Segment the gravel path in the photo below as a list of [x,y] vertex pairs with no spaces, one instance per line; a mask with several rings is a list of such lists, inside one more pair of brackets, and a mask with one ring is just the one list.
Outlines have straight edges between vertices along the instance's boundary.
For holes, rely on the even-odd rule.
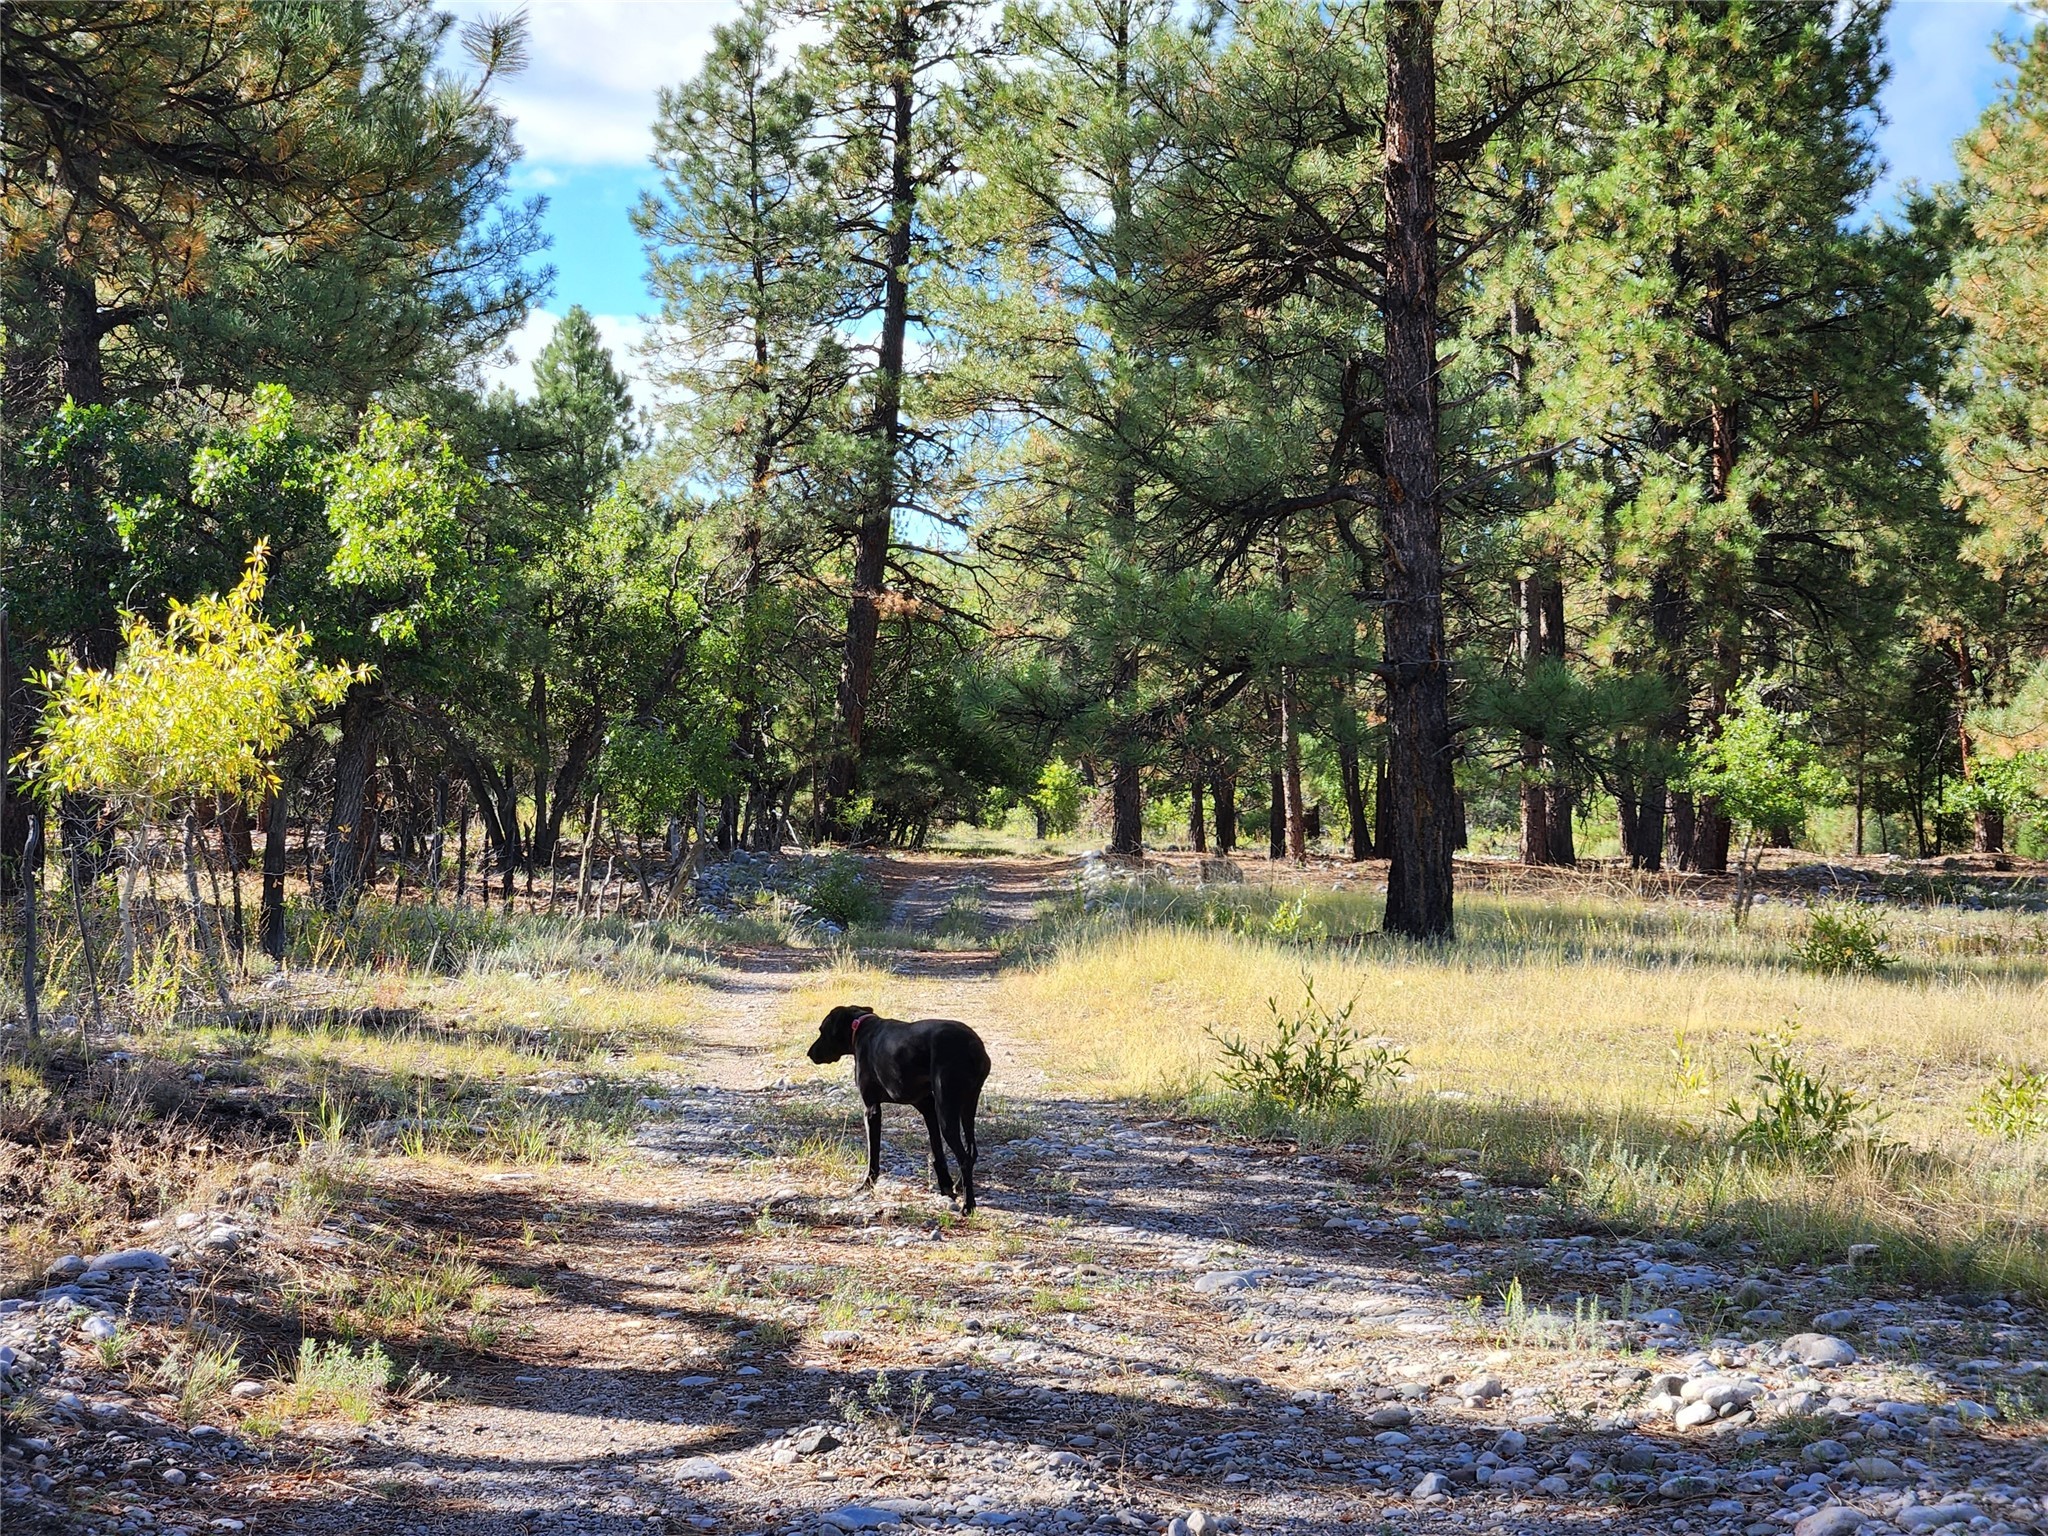
[[[997,1041],[996,1095],[983,1105],[985,1211],[964,1224],[923,1187],[915,1123],[891,1120],[882,1189],[852,1191],[857,1120],[846,1084],[790,1086],[762,1039],[800,958],[769,954],[720,973],[691,1066],[702,1078],[644,1126],[624,1168],[493,1175],[392,1164],[378,1219],[454,1237],[505,1280],[500,1341],[454,1366],[438,1395],[401,1413],[326,1432],[317,1453],[151,1424],[81,1365],[74,1313],[50,1302],[0,1319],[18,1351],[64,1358],[78,1395],[50,1430],[9,1442],[9,1530],[401,1532],[801,1533],[920,1527],[950,1531],[1657,1532],[1817,1536],[1959,1528],[1995,1533],[2044,1528],[2037,1421],[2048,1402],[2048,1318],[1996,1298],[1883,1296],[1852,1260],[1820,1270],[1773,1271],[1744,1252],[1574,1232],[1541,1191],[1495,1187],[1461,1168],[1420,1166],[1394,1181],[1352,1159],[1233,1144],[1201,1126],[1047,1095]],[[126,1436],[122,1476],[99,1469],[104,1515],[49,1517],[91,1424]],[[107,1271],[154,1306],[175,1307],[190,1248],[167,1269]],[[972,1019],[994,976],[987,961],[948,973],[947,1010]],[[947,910],[961,887],[938,877],[898,896],[907,917]]]

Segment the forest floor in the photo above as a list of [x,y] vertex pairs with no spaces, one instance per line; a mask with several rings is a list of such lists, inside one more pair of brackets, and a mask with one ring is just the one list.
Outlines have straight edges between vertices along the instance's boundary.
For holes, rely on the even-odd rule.
[[[661,1052],[638,1054],[631,1130],[589,1161],[442,1156],[398,1119],[294,1147],[264,1137],[259,1107],[235,1168],[110,1251],[65,1261],[0,1315],[7,1532],[803,1533],[918,1527],[950,1531],[1651,1532],[1746,1533],[2048,1529],[2048,1317],[2027,1297],[1903,1283],[1858,1246],[1798,1258],[1726,1224],[1701,1241],[1629,1232],[1452,1144],[1373,1150],[1250,1139],[1160,1100],[1089,1091],[1071,1037],[1032,1026],[1048,995],[1012,983],[1005,946],[1076,874],[1066,860],[885,860],[879,867],[901,944],[858,956],[768,942],[728,947],[673,992],[683,1012]],[[915,1117],[889,1112],[882,1186],[860,1190],[859,1117],[847,1071],[805,1062],[812,1021],[837,1000],[976,1021],[996,1062],[980,1125],[982,1208],[965,1220],[931,1192]],[[401,1379],[355,1369],[384,1346],[423,1365]],[[546,1092],[588,1092],[573,1064],[547,1074]],[[344,1341],[293,1357],[302,1333]]]

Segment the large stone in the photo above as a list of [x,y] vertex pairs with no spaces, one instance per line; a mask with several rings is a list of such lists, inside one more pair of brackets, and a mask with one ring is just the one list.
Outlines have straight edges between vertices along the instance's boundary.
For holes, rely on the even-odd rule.
[[1788,1337],[1781,1347],[1781,1353],[1787,1358],[1812,1367],[1838,1367],[1854,1364],[1859,1357],[1854,1347],[1836,1336],[1814,1333],[1803,1333]]
[[1844,1505],[1833,1505],[1821,1509],[1799,1521],[1793,1529],[1793,1536],[1852,1536],[1874,1518],[1861,1511]]
[[1432,1472],[1427,1474],[1420,1480],[1412,1491],[1412,1496],[1418,1498],[1446,1497],[1451,1493],[1452,1485],[1448,1477],[1439,1472]]
[[170,1267],[169,1259],[161,1253],[145,1249],[118,1251],[94,1257],[90,1262],[88,1269],[114,1273],[149,1271],[167,1271]]
[[826,1513],[822,1518],[825,1524],[837,1530],[850,1532],[899,1525],[903,1517],[894,1511],[876,1506],[849,1505]]
[[842,1443],[828,1426],[815,1426],[799,1432],[791,1438],[791,1446],[801,1455],[820,1455],[839,1448]]
[[1260,1277],[1260,1271],[1216,1271],[1200,1275],[1193,1282],[1193,1289],[1200,1293],[1209,1294],[1254,1288]]
[[1984,1515],[1981,1508],[1973,1504],[1961,1501],[1910,1507],[1898,1512],[1893,1521],[1908,1532],[1933,1531],[1957,1523],[1966,1524]]
[[1882,1456],[1866,1455],[1851,1460],[1841,1466],[1839,1470],[1841,1475],[1859,1482],[1868,1483],[1891,1483],[1901,1481],[1905,1478],[1905,1473],[1896,1463]]

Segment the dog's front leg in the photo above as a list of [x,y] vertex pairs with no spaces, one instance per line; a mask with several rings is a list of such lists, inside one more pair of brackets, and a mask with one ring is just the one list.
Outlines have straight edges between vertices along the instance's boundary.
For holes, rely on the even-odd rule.
[[868,1168],[865,1185],[871,1188],[878,1182],[880,1171],[881,1121],[881,1106],[879,1102],[866,1105],[865,1113],[868,1159]]

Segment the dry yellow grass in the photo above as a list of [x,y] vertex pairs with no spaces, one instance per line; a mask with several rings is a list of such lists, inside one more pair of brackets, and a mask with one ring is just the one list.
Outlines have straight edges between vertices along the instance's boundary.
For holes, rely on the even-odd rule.
[[[1700,1114],[1702,1094],[1679,1086],[1672,1052],[1681,1035],[1716,1103],[1743,1087],[1749,1072],[1746,1044],[1791,1022],[1799,1026],[1802,1053],[1893,1107],[1892,1136],[1932,1147],[1954,1132],[1998,1060],[2048,1061],[2048,984],[2042,977],[2048,922],[1996,913],[1975,925],[1953,919],[1899,920],[1894,939],[1907,961],[1889,976],[1825,976],[1801,970],[1791,958],[1792,914],[1774,914],[1738,936],[1719,911],[1613,903],[1542,904],[1530,899],[1468,898],[1461,905],[1462,938],[1437,950],[1378,940],[1296,943],[1203,921],[1147,920],[1075,929],[1001,989],[1006,1019],[1032,1034],[1079,1085],[1119,1094],[1183,1093],[1199,1086],[1219,1059],[1211,1030],[1258,1039],[1270,1027],[1269,998],[1292,1013],[1309,979],[1328,1005],[1354,1000],[1353,1027],[1407,1047],[1420,1087],[1571,1107]],[[1341,897],[1308,902],[1305,919],[1338,933],[1363,928],[1361,903]],[[2005,952],[1940,962],[1917,959],[1924,949],[2008,936]]]
[[[1461,940],[1432,950],[1368,936],[1376,904],[1368,898],[1307,896],[1299,912],[1287,911],[1287,892],[1144,894],[1064,922],[996,992],[998,1028],[1030,1043],[1045,1068],[1077,1091],[1212,1102],[1222,1033],[1262,1044],[1272,1033],[1271,1000],[1293,1015],[1310,981],[1326,1006],[1353,1001],[1352,1028],[1407,1050],[1409,1078],[1367,1113],[1290,1129],[1363,1142],[1392,1156],[1413,1146],[1480,1149],[1485,1160],[1556,1178],[1562,1190],[1625,1224],[1666,1230],[1734,1226],[1787,1257],[1839,1258],[1849,1241],[1879,1241],[1902,1271],[2048,1290],[2048,1185],[2035,1147],[1990,1136],[1967,1118],[2000,1061],[2048,1063],[2048,921],[2028,914],[1917,912],[1888,917],[1899,965],[1886,976],[1822,976],[1800,968],[1794,951],[1807,918],[1799,909],[1766,909],[1746,933],[1734,932],[1723,911],[1678,905],[1474,896],[1461,901]],[[1888,1113],[1875,1144],[1822,1171],[1738,1156],[1730,1147],[1729,1099],[1752,1099],[1750,1044],[1797,1025],[1795,1053],[1821,1076],[1859,1091]],[[1337,939],[1273,937],[1275,910],[1281,927]]]

